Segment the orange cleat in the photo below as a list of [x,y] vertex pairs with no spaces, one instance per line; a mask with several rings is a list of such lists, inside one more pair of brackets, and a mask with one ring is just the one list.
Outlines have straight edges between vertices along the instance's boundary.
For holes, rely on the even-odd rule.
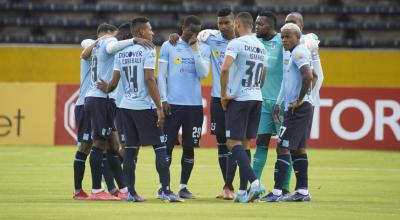
[[79,192],[73,195],[73,199],[76,200],[85,200],[88,196],[88,194],[82,190],[79,191]]
[[95,193],[91,193],[91,195],[86,198],[86,200],[101,201],[107,201],[105,200],[112,201],[120,201],[121,199],[110,194],[104,191],[100,191],[102,192]]

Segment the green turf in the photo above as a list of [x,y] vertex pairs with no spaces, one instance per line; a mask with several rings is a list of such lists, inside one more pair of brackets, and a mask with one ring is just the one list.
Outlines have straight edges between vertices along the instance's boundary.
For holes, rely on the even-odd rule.
[[[196,160],[190,183],[190,188],[199,198],[195,200],[189,200],[181,204],[166,204],[154,199],[158,184],[154,163],[154,154],[151,148],[143,148],[140,152],[137,171],[137,189],[148,201],[143,203],[74,201],[71,199],[73,187],[72,160],[74,153],[74,147],[26,147],[0,146],[0,219],[161,219],[165,220],[174,219],[287,219],[400,219],[400,153],[394,152],[361,151],[343,150],[309,150],[310,161],[309,178],[310,189],[313,201],[309,203],[272,203],[234,204],[229,201],[221,201],[213,198],[221,188],[222,182],[216,156],[216,149],[202,149],[196,150]],[[172,177],[172,188],[176,191],[179,183],[180,163],[179,155],[182,151],[176,149],[171,169]],[[262,180],[267,189],[271,189],[272,184],[274,153],[269,153],[273,158],[269,158]],[[84,181],[84,188],[89,191],[91,182],[89,166],[87,162],[87,170]]]

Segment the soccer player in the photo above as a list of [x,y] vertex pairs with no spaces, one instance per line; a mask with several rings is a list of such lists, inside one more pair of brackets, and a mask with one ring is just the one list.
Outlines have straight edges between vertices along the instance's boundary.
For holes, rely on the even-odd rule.
[[182,27],[182,34],[175,47],[167,41],[163,43],[160,51],[158,80],[163,106],[166,116],[164,130],[166,137],[167,151],[169,159],[169,163],[171,164],[174,145],[177,141],[178,131],[182,126],[182,144],[183,152],[181,160],[182,169],[179,190],[179,196],[182,198],[194,198],[194,196],[187,188],[187,186],[194,163],[194,147],[198,147],[202,131],[203,115],[203,111],[201,91],[201,80],[208,76],[209,68],[210,50],[208,46],[197,42],[197,36],[201,28],[201,20],[196,16],[190,15],[185,18]]
[[[301,40],[300,38],[300,43],[304,44],[310,50],[312,58],[312,65],[313,71],[318,77],[315,85],[311,92],[313,99],[314,103],[314,107],[319,107],[320,103],[319,91],[322,85],[324,76],[322,66],[320,60],[318,49],[319,40],[317,35],[313,33],[302,35]],[[300,30],[303,31],[304,25],[303,17],[300,13],[296,12],[291,12],[293,13],[288,14],[285,20],[285,23],[293,23],[299,26]],[[284,55],[285,64],[290,57],[290,53],[286,52]],[[280,96],[279,94],[278,101],[281,101]],[[278,110],[280,109],[275,109]]]
[[[123,198],[127,195],[125,183],[124,183],[119,159],[117,150],[118,148],[115,136],[111,134],[113,127],[114,119],[113,102],[108,95],[96,87],[96,83],[101,80],[108,80],[111,78],[112,64],[114,56],[107,47],[110,42],[117,41],[114,37],[108,37],[110,38],[101,39],[91,51],[91,81],[89,90],[86,94],[85,103],[85,113],[87,113],[91,122],[92,136],[94,144],[91,151],[90,162],[92,174],[92,194],[86,199],[93,200],[120,200],[120,199],[105,192],[101,188],[102,165],[103,155],[103,151],[107,149],[107,159],[113,172],[115,178],[120,188],[121,198]],[[98,29],[98,36],[108,34],[112,36],[116,35],[118,31],[117,27],[107,24],[101,24]]]
[[[223,110],[225,110],[227,146],[231,152],[239,167],[240,179],[240,187],[234,201],[243,203],[251,201],[260,195],[264,192],[264,188],[255,175],[250,165],[249,159],[245,151],[249,146],[251,139],[256,137],[261,111],[262,99],[261,88],[264,82],[266,71],[266,52],[262,43],[252,34],[253,22],[252,16],[246,12],[242,12],[237,15],[235,19],[235,31],[239,34],[239,38],[233,39],[227,46],[225,57],[221,70],[221,101]],[[251,184],[248,195],[247,192],[247,184],[249,180]]]
[[[108,93],[113,91],[117,86],[120,80],[124,89],[124,93],[120,105],[120,113],[126,137],[125,155],[124,162],[124,172],[129,190],[128,201],[143,202],[144,198],[139,195],[135,189],[135,177],[136,157],[139,146],[143,146],[152,145],[156,154],[156,166],[162,186],[162,190],[161,201],[177,202],[182,201],[170,191],[170,175],[167,158],[166,147],[162,141],[163,137],[161,129],[164,122],[164,113],[155,79],[154,73],[156,60],[156,49],[148,50],[144,47],[139,45],[134,45],[124,49],[115,56],[113,77],[108,84],[101,82],[97,84],[97,87]],[[143,38],[151,41],[154,34],[148,19],[144,18],[135,18],[131,24],[131,31],[133,36]]]
[[87,193],[82,190],[82,182],[84,175],[85,167],[85,163],[88,155],[92,146],[92,142],[90,132],[90,120],[84,114],[84,101],[85,95],[89,87],[90,77],[90,61],[82,58],[80,60],[80,87],[79,96],[74,109],[76,123],[77,129],[77,141],[78,149],[76,152],[74,160],[74,185],[75,189],[73,199],[78,200],[82,200],[88,197]]
[[[275,183],[273,191],[265,197],[260,199],[262,201],[274,202],[283,200],[290,201],[310,201],[311,199],[308,189],[308,163],[306,149],[306,141],[308,137],[308,129],[310,125],[313,113],[311,90],[316,78],[311,69],[311,54],[305,45],[300,43],[301,31],[297,25],[288,22],[281,29],[281,37],[284,48],[291,53],[287,68],[287,72],[282,83],[285,108],[284,119],[280,131],[277,149],[277,160],[275,164]],[[292,195],[286,197],[282,195],[282,190],[284,179],[287,174],[290,163],[290,156],[293,162],[293,168],[296,174],[296,192]]]
[[[268,57],[266,66],[268,67],[268,74],[264,85],[262,88],[262,93],[263,99],[261,116],[258,131],[258,135],[256,141],[257,146],[253,162],[253,169],[258,179],[260,179],[262,174],[263,169],[266,163],[268,152],[268,148],[271,138],[279,133],[280,124],[279,121],[273,119],[274,108],[280,89],[283,76],[283,47],[280,33],[277,33],[275,29],[277,24],[277,17],[271,12],[266,11],[260,13],[257,17],[255,25],[256,36],[264,46]],[[291,170],[285,179],[285,183],[283,187],[284,194],[289,193],[289,187]],[[278,116],[282,118],[283,114]]]
[[[225,55],[225,51],[228,44],[231,40],[235,38],[234,16],[232,12],[229,8],[224,8],[218,11],[217,16],[218,31],[214,31],[207,37],[198,35],[199,40],[209,46],[211,50],[212,86],[211,100],[210,102],[211,124],[211,134],[216,136],[218,151],[218,158],[219,164],[225,185],[223,186],[223,190],[221,194],[217,195],[217,198],[221,198],[227,200],[233,200],[234,189],[232,184],[236,170],[236,161],[232,160],[232,155],[226,146],[225,123],[225,114],[222,108],[221,103],[220,76],[221,68]],[[207,30],[210,32],[213,30]]]

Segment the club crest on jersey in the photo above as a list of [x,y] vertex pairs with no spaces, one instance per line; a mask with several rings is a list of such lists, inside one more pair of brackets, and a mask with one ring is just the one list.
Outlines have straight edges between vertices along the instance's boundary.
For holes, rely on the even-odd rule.
[[271,42],[271,49],[275,49],[276,47],[276,42]]
[[295,58],[298,60],[300,60],[302,57],[300,53],[296,53]]
[[179,64],[181,63],[181,59],[178,57],[177,57],[174,59],[174,63],[178,65]]

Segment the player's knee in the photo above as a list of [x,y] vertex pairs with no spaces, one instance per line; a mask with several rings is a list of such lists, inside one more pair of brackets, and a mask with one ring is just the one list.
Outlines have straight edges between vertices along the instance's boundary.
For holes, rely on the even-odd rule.
[[295,153],[295,155],[299,155],[306,154],[306,148],[299,148]]
[[92,146],[91,142],[83,142],[79,145],[78,150],[78,151],[87,155],[90,153],[91,147]]
[[221,144],[225,144],[227,141],[226,137],[221,135],[217,135],[216,137],[217,143]]
[[277,154],[278,155],[286,155],[290,154],[290,150],[285,148],[279,147],[276,148]]
[[271,136],[267,134],[261,134],[257,136],[256,142],[257,146],[264,146],[268,147],[270,140],[270,138]]
[[230,151],[232,150],[234,146],[238,145],[242,145],[242,141],[235,140],[229,139],[227,139],[227,143],[226,141],[227,146]]
[[94,146],[102,150],[106,150],[108,145],[108,142],[105,140],[104,140],[98,139],[100,140],[95,140],[94,142]]
[[183,157],[186,158],[190,158],[190,159],[194,158],[194,148],[192,147],[183,147]]

